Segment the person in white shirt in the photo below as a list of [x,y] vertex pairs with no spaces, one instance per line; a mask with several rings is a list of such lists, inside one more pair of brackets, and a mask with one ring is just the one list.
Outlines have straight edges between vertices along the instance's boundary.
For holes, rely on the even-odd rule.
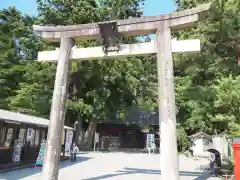
[[79,151],[79,148],[78,147],[74,142],[71,149],[71,161],[74,162],[76,161],[76,155]]
[[152,142],[152,143],[151,147],[152,145],[153,154],[155,154],[156,145],[155,142]]

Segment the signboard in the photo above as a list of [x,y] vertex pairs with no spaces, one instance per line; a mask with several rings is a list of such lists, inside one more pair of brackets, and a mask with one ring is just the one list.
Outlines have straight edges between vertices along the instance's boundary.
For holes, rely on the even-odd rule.
[[30,127],[27,131],[27,141],[32,141],[33,137],[33,131],[35,131],[31,128]]
[[36,130],[35,133],[34,145],[36,146],[39,145],[40,137],[40,130]]
[[36,161],[36,165],[43,165],[44,161],[45,151],[46,144],[44,140],[41,144],[40,150],[38,156],[37,160]]
[[152,148],[153,148],[153,144],[155,143],[154,136],[154,134],[147,134],[146,144],[146,148],[149,148],[147,149]]
[[7,135],[6,140],[4,144],[6,147],[10,147],[11,141],[12,141],[13,133],[13,128],[9,128],[7,132]]
[[23,140],[19,139],[16,139],[14,143],[14,145],[12,157],[12,161],[15,162],[19,162],[20,161],[21,153],[23,145]]
[[24,140],[25,133],[25,129],[20,129],[19,134],[19,139]]
[[73,131],[69,130],[67,130],[66,135],[65,148],[65,152],[70,152],[70,150],[72,143],[73,135]]
[[95,143],[98,143],[99,141],[99,133],[95,133]]
[[96,132],[94,138],[94,152],[96,149],[96,143],[99,143],[99,133]]

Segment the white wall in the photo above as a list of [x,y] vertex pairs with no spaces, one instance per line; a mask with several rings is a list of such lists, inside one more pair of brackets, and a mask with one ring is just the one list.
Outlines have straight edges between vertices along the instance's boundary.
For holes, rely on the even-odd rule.
[[204,153],[203,150],[203,142],[202,138],[197,138],[195,139],[194,140],[194,144],[192,148],[194,156],[195,155],[202,155]]
[[224,136],[218,135],[216,135],[212,137],[212,146],[211,144],[207,145],[210,140],[207,138],[200,138],[200,137],[193,140],[195,144],[196,145],[192,146],[193,154],[196,155],[208,155],[207,151],[204,151],[210,148],[212,148],[217,150],[221,153],[222,159],[225,155],[225,157],[228,157],[230,152],[229,151],[229,144]]
[[214,135],[212,139],[213,143],[213,148],[217,150],[221,153],[222,159],[225,156],[226,157],[230,156],[227,154],[229,154],[228,143],[225,137],[220,135],[215,135],[215,137]]

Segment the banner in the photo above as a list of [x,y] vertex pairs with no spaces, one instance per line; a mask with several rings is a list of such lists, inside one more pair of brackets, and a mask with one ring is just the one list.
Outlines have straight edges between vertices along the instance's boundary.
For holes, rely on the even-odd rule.
[[153,148],[153,145],[155,141],[154,140],[154,134],[147,134],[146,145],[147,150],[149,148]]
[[27,133],[27,141],[30,141],[31,142],[34,136],[33,133],[34,130],[32,128],[28,128]]
[[67,130],[66,135],[65,148],[65,152],[70,152],[70,150],[72,143],[73,135],[73,131],[69,130]]
[[44,142],[42,142],[41,145],[37,160],[36,161],[36,165],[43,165],[44,161],[45,151],[46,143]]
[[95,139],[94,137],[95,143],[97,143],[99,142],[99,133],[95,133]]
[[19,162],[21,157],[21,153],[23,145],[23,140],[19,139],[16,139],[14,143],[14,145],[12,157],[12,161],[15,162]]

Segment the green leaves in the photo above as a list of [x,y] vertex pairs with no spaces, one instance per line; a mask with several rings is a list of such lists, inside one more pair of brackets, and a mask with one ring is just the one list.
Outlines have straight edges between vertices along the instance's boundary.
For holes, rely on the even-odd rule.
[[[77,116],[82,116],[83,119],[103,121],[107,119],[116,119],[118,114],[124,111],[129,106],[135,104],[146,105],[150,110],[152,105],[156,100],[156,90],[151,88],[156,88],[156,78],[155,74],[152,74],[152,64],[148,62],[149,58],[144,59],[144,58],[133,57],[131,58],[127,58],[115,60],[99,60],[79,62],[73,62],[70,85],[70,89],[68,105],[68,114],[73,119]],[[120,0],[108,1],[109,0],[95,1],[84,0],[82,1],[72,0],[67,2],[62,0],[47,0],[49,1],[37,0],[38,5],[39,17],[38,23],[56,25],[60,25],[83,24],[92,22],[96,22],[108,20],[122,19],[130,17],[138,17],[142,15],[141,8],[142,0],[130,0],[124,1]],[[80,47],[86,47],[99,45],[99,41],[80,41],[75,43]],[[135,38],[125,38],[122,40],[126,43],[135,42]],[[41,72],[38,77],[33,76],[35,80],[40,82],[44,75]]]
[[18,89],[18,83],[21,79],[24,72],[23,66],[20,62],[20,56],[18,42],[18,38],[23,31],[24,27],[24,22],[22,21],[20,12],[14,8],[10,7],[9,9],[0,10],[0,65],[1,69],[0,70],[0,84],[1,82],[0,91],[0,108],[8,109],[8,104],[7,97],[14,95],[14,90]]
[[12,110],[16,110],[16,111],[34,115],[38,116],[47,117],[48,119],[50,111],[49,110],[51,105],[51,101],[52,92],[47,90],[48,89],[42,90],[44,89],[44,85],[37,83],[30,84],[22,83],[20,85],[21,89],[16,91],[17,95],[15,96],[10,98],[10,103],[9,105]]
[[31,63],[26,64],[25,69],[25,73],[23,77],[23,79],[19,85],[19,89],[15,91],[16,95],[8,98],[9,103],[9,107],[13,110],[25,113],[48,118],[50,113],[51,102],[54,83],[56,65],[48,63],[31,62]]
[[39,22],[43,24],[60,25],[82,24],[99,21],[98,7],[96,1],[94,0],[72,0],[68,1],[62,0],[51,0],[45,1],[41,0],[37,0],[39,16]]
[[[178,35],[180,39],[198,38],[201,40],[202,48],[201,53],[189,56],[183,55],[177,55],[174,57],[175,63],[176,83],[177,103],[180,107],[179,108],[178,118],[181,124],[184,124],[184,129],[188,134],[192,134],[198,131],[204,131],[210,133],[223,133],[236,134],[240,122],[239,119],[239,97],[240,93],[239,88],[239,67],[237,67],[237,62],[236,57],[239,53],[237,47],[240,26],[239,19],[239,13],[234,6],[238,4],[236,0],[213,0],[212,5],[211,14],[206,18],[201,20],[195,29],[181,31]],[[196,1],[188,0],[180,0],[178,3],[179,9],[184,9],[196,6],[197,4],[210,2],[207,0]]]

